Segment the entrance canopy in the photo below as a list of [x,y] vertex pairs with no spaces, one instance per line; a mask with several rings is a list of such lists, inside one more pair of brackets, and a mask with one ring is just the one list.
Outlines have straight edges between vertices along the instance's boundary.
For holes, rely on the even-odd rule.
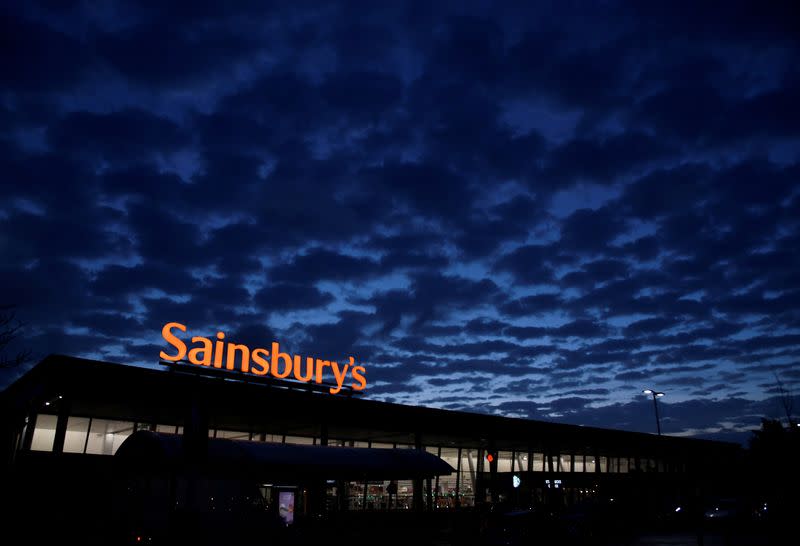
[[190,452],[185,446],[185,436],[144,431],[137,431],[126,439],[116,452],[115,459],[129,469],[169,470],[178,471],[194,469],[211,475],[258,479],[279,479],[380,480],[426,478],[456,472],[451,466],[433,454],[413,449],[392,449],[333,447],[313,445],[296,445],[211,438]]

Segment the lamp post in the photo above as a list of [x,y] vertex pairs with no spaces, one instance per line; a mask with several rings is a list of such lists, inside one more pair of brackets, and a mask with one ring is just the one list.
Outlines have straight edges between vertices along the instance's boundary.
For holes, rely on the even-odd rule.
[[654,405],[657,427],[658,435],[661,435],[661,430],[657,399],[666,395],[662,392],[649,389],[644,389],[642,392],[645,394],[652,396]]

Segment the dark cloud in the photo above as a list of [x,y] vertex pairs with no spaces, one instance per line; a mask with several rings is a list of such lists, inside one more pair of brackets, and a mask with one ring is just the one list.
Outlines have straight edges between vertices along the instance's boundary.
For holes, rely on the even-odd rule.
[[553,255],[558,249],[548,245],[525,245],[517,248],[499,259],[495,265],[495,269],[499,271],[507,271],[513,274],[518,282],[526,284],[546,284],[550,282],[553,276],[552,269],[549,262],[554,259]]
[[103,161],[113,162],[118,165],[124,165],[132,159],[137,163],[150,161],[155,154],[168,154],[189,143],[187,136],[183,135],[180,127],[169,120],[138,109],[128,109],[106,114],[99,114],[91,112],[71,112],[48,129],[48,144],[53,148],[72,155],[85,158],[94,164]]
[[601,251],[619,235],[623,233],[625,226],[624,220],[619,217],[609,206],[599,209],[579,209],[566,218],[562,226],[559,248],[566,250],[571,250],[579,252],[596,252]]
[[602,184],[613,184],[619,176],[669,155],[669,148],[661,139],[642,133],[625,133],[599,139],[580,138],[570,141],[555,149],[549,155],[549,162],[545,169],[544,176],[560,180],[580,181],[589,180]]
[[268,286],[258,291],[253,298],[254,302],[267,312],[297,309],[311,309],[324,306],[333,301],[333,296],[313,286],[293,283],[270,283]]
[[70,35],[42,22],[29,19],[21,15],[17,17],[4,17],[0,23],[0,32],[5,38],[2,56],[3,64],[3,81],[18,91],[35,92],[62,91],[80,82],[93,69],[96,53],[88,45]]
[[776,372],[790,390],[800,386],[800,291],[800,165],[797,161],[798,45],[790,7],[749,2],[694,6],[691,17],[669,3],[613,3],[574,14],[562,6],[369,4],[329,2],[311,8],[256,2],[110,6],[29,2],[12,7],[0,25],[3,93],[0,97],[0,304],[13,303],[28,326],[25,342],[40,349],[155,366],[161,325],[178,320],[203,333],[225,328],[229,337],[252,345],[278,341],[295,351],[341,358],[353,356],[368,367],[372,396],[397,401],[653,432],[643,384],[669,392],[664,408],[665,432],[735,438],[772,411]]
[[247,22],[235,14],[221,12],[214,15],[227,19],[228,24],[210,17],[199,21],[192,21],[184,18],[193,11],[184,9],[176,13],[169,10],[145,15],[136,23],[115,32],[99,32],[95,37],[94,47],[101,53],[103,60],[127,78],[146,85],[174,87],[201,83],[209,80],[209,67],[217,78],[232,77],[236,64],[256,53],[259,42],[253,34],[239,31],[236,27]]
[[559,294],[538,294],[536,295],[528,296],[508,302],[501,308],[504,313],[511,316],[531,316],[557,310],[561,304],[561,300]]
[[373,259],[356,257],[324,249],[317,248],[295,257],[291,263],[278,265],[269,270],[268,274],[271,281],[276,282],[289,282],[303,284],[313,283],[322,280],[328,280],[341,281],[350,279],[354,280],[369,277],[377,273],[378,264]]

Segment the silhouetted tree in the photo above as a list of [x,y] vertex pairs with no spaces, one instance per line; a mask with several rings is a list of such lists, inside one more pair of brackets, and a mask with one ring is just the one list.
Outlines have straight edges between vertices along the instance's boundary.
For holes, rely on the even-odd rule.
[[0,305],[0,368],[11,368],[16,367],[28,362],[31,357],[31,349],[20,350],[13,355],[8,354],[8,348],[12,341],[17,338],[24,324],[16,318],[15,305]]

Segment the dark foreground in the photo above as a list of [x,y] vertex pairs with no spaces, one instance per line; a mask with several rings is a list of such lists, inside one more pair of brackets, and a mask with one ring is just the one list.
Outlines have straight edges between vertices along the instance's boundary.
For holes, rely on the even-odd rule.
[[206,533],[202,536],[171,537],[166,543],[184,542],[195,544],[280,544],[288,546],[306,544],[331,544],[396,546],[421,545],[437,546],[452,545],[507,546],[523,545],[688,546],[749,546],[787,544],[786,533],[793,533],[789,527],[766,521],[684,522],[611,519],[600,521],[585,516],[575,517],[565,514],[540,514],[533,511],[515,511],[501,514],[476,512],[423,514],[403,513],[342,514],[334,520],[308,522],[288,528],[278,528],[260,536],[232,538],[229,533]]

